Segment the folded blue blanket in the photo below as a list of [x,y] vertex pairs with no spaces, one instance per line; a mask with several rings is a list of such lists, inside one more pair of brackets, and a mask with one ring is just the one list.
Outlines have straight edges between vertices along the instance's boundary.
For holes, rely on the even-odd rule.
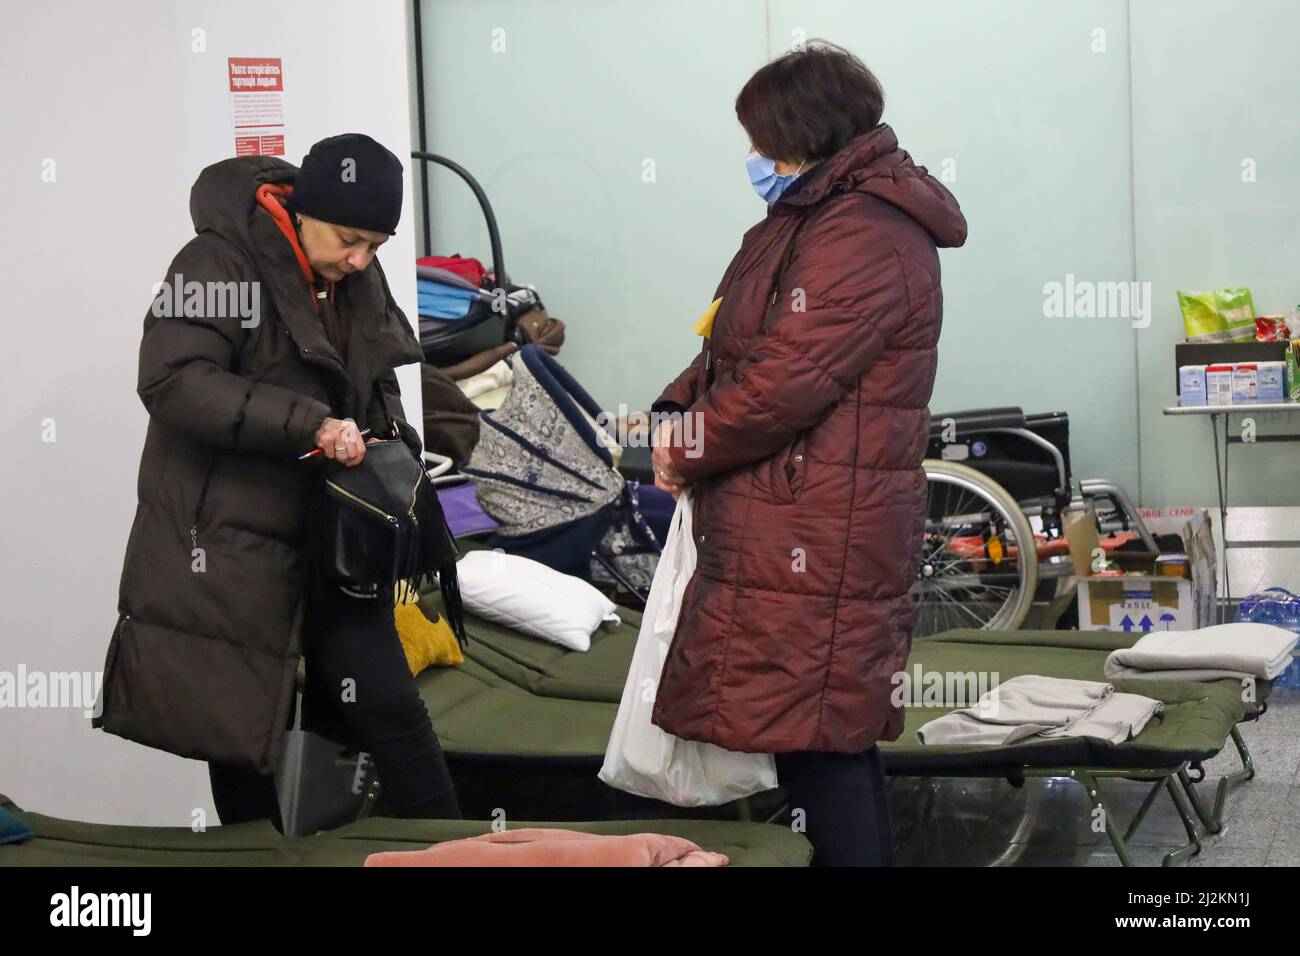
[[451,286],[425,279],[417,279],[418,315],[435,318],[452,319],[463,318],[467,313],[476,293],[472,290]]

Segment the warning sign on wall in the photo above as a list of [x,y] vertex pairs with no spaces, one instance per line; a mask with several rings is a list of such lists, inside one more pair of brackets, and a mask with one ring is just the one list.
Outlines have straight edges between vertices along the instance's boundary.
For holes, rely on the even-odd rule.
[[236,156],[259,155],[284,156],[284,135],[283,72],[281,58],[229,57],[228,62],[229,87],[232,109]]

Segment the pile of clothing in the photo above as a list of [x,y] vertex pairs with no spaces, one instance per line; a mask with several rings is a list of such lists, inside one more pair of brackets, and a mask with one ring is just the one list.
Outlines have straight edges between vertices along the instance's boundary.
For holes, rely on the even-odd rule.
[[[425,449],[450,458],[456,466],[466,463],[479,439],[479,410],[499,407],[510,387],[511,371],[509,360],[520,349],[519,341],[501,341],[450,365],[425,362],[422,367]],[[474,322],[494,306],[490,277],[479,260],[455,255],[419,257],[416,264],[420,337],[423,342],[427,336],[456,326],[458,322]],[[565,338],[565,323],[549,315],[539,304],[518,316],[516,323],[520,340],[537,345],[552,355],[558,354]]]
[[468,313],[470,304],[476,299],[490,300],[490,294],[478,287],[483,275],[482,267],[477,260],[454,258],[464,265],[456,269],[456,263],[447,259],[426,258],[417,261],[418,312],[423,330],[427,319],[446,321],[461,319]]
[[478,259],[454,255],[445,257],[439,256],[425,256],[416,259],[417,285],[420,295],[420,316],[452,319],[463,317],[468,308],[468,303],[479,289],[487,272]]
[[1160,701],[1134,694],[1116,692],[1113,684],[1025,674],[1002,683],[982,695],[976,705],[954,711],[929,722],[917,730],[918,739],[924,745],[1006,745],[1065,737],[1095,737],[1117,744],[1134,738],[1164,707]]

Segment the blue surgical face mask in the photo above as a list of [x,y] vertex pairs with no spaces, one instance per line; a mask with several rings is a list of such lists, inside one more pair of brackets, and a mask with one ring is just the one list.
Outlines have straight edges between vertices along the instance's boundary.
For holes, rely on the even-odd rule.
[[776,202],[787,188],[799,175],[805,163],[801,163],[795,174],[778,174],[775,170],[775,161],[757,152],[752,152],[747,156],[746,165],[751,183],[760,197],[769,204]]

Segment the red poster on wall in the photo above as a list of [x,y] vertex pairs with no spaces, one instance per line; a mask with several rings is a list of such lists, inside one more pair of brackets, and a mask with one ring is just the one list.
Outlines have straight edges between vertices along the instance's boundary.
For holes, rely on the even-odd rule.
[[257,155],[284,156],[284,134],[283,71],[281,58],[229,57],[228,72],[236,156]]

